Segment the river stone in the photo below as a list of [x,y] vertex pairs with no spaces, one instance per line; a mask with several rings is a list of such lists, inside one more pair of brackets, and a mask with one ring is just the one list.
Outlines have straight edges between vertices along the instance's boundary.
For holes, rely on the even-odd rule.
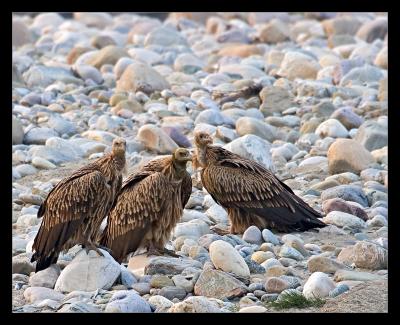
[[255,226],[249,226],[251,227],[247,228],[243,235],[242,239],[247,242],[253,244],[261,244],[262,242],[262,237],[261,232],[259,228]]
[[334,260],[324,256],[313,256],[308,260],[307,265],[308,269],[311,273],[316,272],[330,273],[334,273],[339,269],[343,269],[347,267],[344,264],[337,262]]
[[357,217],[353,215],[344,212],[338,211],[331,211],[322,219],[325,223],[329,224],[333,224],[339,227],[349,227],[355,229],[361,229],[366,227],[366,225],[364,221]]
[[357,32],[356,36],[361,39],[371,44],[374,40],[378,39],[382,39],[383,40],[387,34],[388,30],[388,21],[385,17],[380,17],[373,20],[369,21],[368,21],[361,26]]
[[198,238],[206,234],[209,234],[210,232],[209,226],[205,221],[197,219],[195,219],[188,222],[178,223],[175,228],[174,233],[174,237],[185,236],[193,237],[194,238]]
[[232,276],[224,272],[216,270],[206,270],[201,273],[195,285],[194,290],[195,295],[216,298],[220,299],[229,298],[239,297],[243,295],[247,292],[247,287],[243,283]]
[[270,142],[271,142],[276,138],[275,132],[275,128],[266,123],[255,118],[249,117],[240,117],[236,122],[236,130],[239,136],[243,136],[248,134],[252,134],[260,137]]
[[137,294],[134,290],[129,291],[127,290],[121,290],[114,293],[107,305],[104,312],[113,312],[111,313],[119,312],[128,313],[126,312],[139,313],[151,313],[151,308],[148,302]]
[[186,299],[182,302],[176,303],[167,311],[170,313],[217,313],[221,312],[219,308],[216,303],[215,303],[203,296],[191,296]]
[[346,129],[338,120],[334,119],[328,119],[320,124],[315,131],[315,135],[316,134],[323,138],[327,137],[338,138],[344,138],[348,137],[348,132]]
[[42,301],[46,299],[52,299],[50,300],[60,301],[65,297],[64,294],[57,292],[52,289],[44,287],[28,287],[24,292],[24,297],[28,303],[36,303]]
[[223,147],[228,150],[245,158],[257,161],[259,163],[269,170],[274,171],[275,168],[270,154],[270,146],[269,142],[257,136],[252,134],[248,134],[236,139]]
[[81,84],[82,80],[76,78],[72,75],[71,71],[64,68],[58,67],[51,67],[39,65],[32,65],[27,71],[23,73],[23,77],[28,87],[32,88],[37,87],[46,87],[50,85],[56,81],[60,81],[66,83],[74,83]]
[[358,130],[354,139],[356,141],[363,145],[367,150],[371,151],[382,148],[382,147],[387,146],[388,142],[388,131],[387,127],[386,127],[381,124],[377,122],[372,120],[368,120],[361,125]]
[[374,162],[374,159],[370,152],[364,148],[361,144],[356,141],[352,139],[337,139],[329,148],[327,153],[329,173],[332,174],[336,174],[344,172],[352,172],[358,174],[365,169]]
[[142,126],[139,130],[137,135],[137,139],[142,142],[146,148],[150,149],[162,154],[172,154],[178,146],[162,129],[152,124],[147,124]]
[[44,287],[48,288],[53,289],[57,280],[58,276],[60,275],[61,271],[60,267],[56,264],[54,264],[49,267],[36,273],[30,277],[29,281],[29,285],[32,287]]
[[52,137],[58,137],[59,135],[58,133],[51,128],[41,127],[35,127],[31,129],[25,134],[24,139],[24,141],[23,139],[24,144],[45,144],[46,140]]
[[120,58],[125,57],[129,57],[129,55],[123,48],[113,45],[109,45],[96,52],[96,54],[89,58],[86,63],[95,67],[99,70],[103,65],[108,64],[115,65]]
[[175,30],[165,26],[161,26],[163,27],[158,27],[149,32],[146,37],[144,41],[144,46],[147,47],[153,45],[161,46],[166,47],[180,45],[184,46],[188,46],[186,39],[182,35],[182,34]]
[[330,291],[335,288],[335,284],[332,279],[329,278],[325,273],[321,272],[314,272],[308,279],[304,286],[303,290],[303,294],[307,299],[316,298],[323,298],[328,296]]
[[[355,244],[353,248],[353,261],[357,267],[362,268],[373,270],[387,269],[388,257],[388,251],[380,246],[369,242],[362,241]],[[338,257],[339,260],[340,253]]]
[[24,136],[24,133],[23,126],[19,119],[14,116],[12,118],[12,143],[13,145],[18,144],[22,144]]
[[117,91],[127,91],[134,92],[141,91],[146,94],[150,94],[156,91],[160,91],[170,88],[168,81],[154,69],[150,66],[144,63],[139,62],[135,62],[126,67],[120,78],[117,82]]
[[240,277],[248,278],[250,275],[250,271],[246,263],[241,255],[229,244],[222,240],[218,240],[211,243],[209,248],[210,256],[211,260],[216,268],[228,272],[232,273]]
[[342,269],[337,271],[334,275],[334,279],[336,282],[345,281],[372,281],[381,280],[384,278],[381,276],[373,273],[347,270]]
[[121,272],[120,266],[107,251],[101,250],[104,256],[99,256],[96,252],[92,250],[87,254],[85,250],[81,250],[68,265],[63,270],[57,280],[55,287],[55,291],[70,292],[75,290],[92,291],[99,289],[104,289],[106,290],[112,287],[112,286],[119,276]]
[[266,116],[271,116],[275,111],[280,113],[284,111],[289,108],[298,105],[294,101],[294,96],[287,90],[285,88],[273,86],[268,86],[263,88],[259,94],[260,98],[262,99],[262,103],[260,107],[260,111]]
[[355,205],[348,203],[344,200],[339,198],[333,198],[323,202],[322,207],[323,210],[325,214],[327,214],[333,211],[339,211],[347,213],[355,216],[359,218],[364,221],[368,221],[368,216],[366,212],[361,208]]
[[288,282],[278,277],[269,277],[265,283],[265,289],[267,293],[280,293],[284,290],[289,288],[289,286],[290,286]]
[[145,266],[145,274],[150,275],[158,274],[173,275],[182,273],[182,271],[188,267],[192,267],[201,269],[202,265],[200,262],[190,259],[173,258],[165,257],[157,257],[150,260],[149,264]]
[[156,307],[156,312],[167,312],[171,306],[172,307],[174,304],[174,303],[168,299],[164,297],[159,295],[154,295],[156,296],[151,296],[148,300],[148,302],[152,305]]
[[368,201],[367,197],[363,191],[359,186],[351,185],[340,185],[324,190],[321,194],[321,200],[323,201],[334,198],[340,198],[347,201],[352,201],[356,202],[360,204],[364,207],[368,207]]

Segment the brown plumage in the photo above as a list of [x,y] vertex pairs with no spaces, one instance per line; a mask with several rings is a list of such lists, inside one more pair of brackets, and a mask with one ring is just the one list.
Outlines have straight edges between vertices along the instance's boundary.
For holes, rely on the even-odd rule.
[[150,253],[168,252],[164,247],[173,229],[179,220],[191,193],[192,185],[191,177],[186,170],[186,163],[192,159],[188,149],[179,148],[170,156],[151,160],[137,172],[132,174],[125,180],[107,220],[107,225],[100,243],[111,250],[111,254],[120,264],[129,253],[134,252],[140,247],[147,248]]
[[326,226],[323,222],[316,218],[323,217],[300,198],[285,184],[264,167],[256,162],[242,157],[220,147],[212,146],[213,140],[206,132],[197,132],[195,136],[196,151],[194,165],[202,167],[201,174],[202,184],[217,203],[227,209],[231,224],[230,233],[243,233],[250,225],[255,225],[262,229],[269,228],[284,232],[295,231],[304,231],[311,228]]
[[112,151],[101,158],[77,170],[71,175],[60,181],[50,192],[38,211],[38,218],[43,218],[40,228],[35,238],[32,248],[34,252],[31,261],[37,261],[36,272],[40,271],[57,262],[58,255],[62,251],[67,250],[75,245],[80,244],[87,249],[95,249],[100,255],[101,253],[94,244],[98,235],[101,222],[107,215],[122,184],[122,173],[125,167],[125,155],[126,143],[124,139],[118,138],[113,141]]

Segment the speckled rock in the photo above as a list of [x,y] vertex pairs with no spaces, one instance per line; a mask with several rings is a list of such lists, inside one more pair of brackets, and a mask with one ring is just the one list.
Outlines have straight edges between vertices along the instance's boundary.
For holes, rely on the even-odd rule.
[[216,268],[224,271],[233,273],[238,276],[243,277],[249,277],[250,273],[249,269],[242,256],[229,244],[222,240],[218,240],[211,243],[209,248],[210,256],[211,260]]
[[170,154],[174,152],[174,150],[178,148],[178,145],[161,129],[154,125],[150,124],[146,124],[141,127],[138,132],[137,139],[140,141],[142,141],[146,148],[153,150],[159,153]]
[[356,141],[351,139],[337,139],[329,148],[327,155],[328,159],[328,165],[330,174],[336,174],[344,172],[348,172],[359,173],[373,163],[374,161],[373,157],[369,151]]
[[221,299],[228,298],[239,297],[243,295],[247,292],[247,287],[240,281],[236,279],[232,276],[228,274],[221,271],[215,270],[206,270],[201,273],[195,285],[194,290],[195,295],[202,296],[211,297]]
[[168,81],[162,76],[154,69],[150,66],[144,63],[139,62],[135,62],[135,63],[128,65],[126,69],[125,69],[117,83],[117,91],[141,91],[147,94],[151,94],[155,91],[160,91],[170,88]]

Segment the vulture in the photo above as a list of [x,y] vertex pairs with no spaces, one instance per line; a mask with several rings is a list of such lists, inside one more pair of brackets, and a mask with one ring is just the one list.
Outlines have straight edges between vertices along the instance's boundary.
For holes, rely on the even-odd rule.
[[313,228],[327,226],[319,220],[322,216],[296,195],[290,188],[267,169],[258,163],[240,156],[220,147],[212,145],[213,141],[210,135],[205,132],[196,132],[194,139],[196,150],[193,160],[193,166],[197,168],[201,167],[201,180],[204,187],[216,202],[227,210],[231,225],[230,233],[243,233],[249,226],[254,225],[261,229],[270,228],[281,232],[304,231]]
[[190,175],[186,170],[187,162],[193,160],[189,150],[182,148],[177,148],[172,155],[151,160],[138,171],[130,175],[124,182],[116,200],[109,214],[106,227],[100,243],[107,248],[116,261],[121,263],[129,253],[133,253],[140,248],[147,248],[148,254],[162,255],[164,253],[174,256],[178,256],[164,247],[173,229],[181,217],[184,208],[190,196],[192,189],[192,183]]
[[125,158],[126,142],[121,138],[116,138],[113,142],[111,152],[91,163],[78,169],[69,176],[60,181],[50,192],[38,211],[38,218],[43,217],[42,223],[36,236],[32,248],[34,252],[31,262],[37,261],[36,272],[47,268],[52,264],[56,263],[60,252],[67,250],[75,245],[79,244],[87,250],[94,249],[99,255],[103,256],[102,252],[97,248],[96,241],[99,235],[101,223],[107,215],[122,184],[122,174],[125,169],[126,162]]

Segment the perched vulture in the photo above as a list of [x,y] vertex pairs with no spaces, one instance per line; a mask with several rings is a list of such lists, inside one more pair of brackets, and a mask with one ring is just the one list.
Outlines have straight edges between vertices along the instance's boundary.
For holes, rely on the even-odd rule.
[[58,256],[61,251],[67,250],[77,244],[81,244],[86,250],[92,249],[102,255],[101,251],[95,245],[102,220],[106,217],[122,184],[122,173],[126,165],[125,157],[126,141],[120,137],[113,141],[111,152],[91,163],[75,171],[72,175],[61,180],[50,192],[38,211],[38,218],[44,217],[32,247],[34,252],[31,261],[37,261],[36,272],[40,271],[57,262]]
[[192,183],[190,175],[186,170],[186,165],[192,158],[188,150],[183,148],[177,148],[173,155],[152,160],[138,171],[132,174],[125,180],[107,220],[107,224],[102,237],[101,244],[109,249],[112,255],[120,264],[128,254],[134,252],[139,248],[147,248],[148,255],[153,254],[161,255],[163,253],[174,255],[172,251],[167,250],[164,246],[176,224],[180,219],[184,208],[190,196],[192,188]]
[[195,135],[196,154],[194,156],[194,167],[202,166],[201,175],[202,184],[216,202],[226,209],[231,223],[230,233],[243,233],[250,225],[257,225],[260,229],[271,228],[281,232],[297,231],[304,231],[311,228],[326,226],[319,218],[323,217],[300,198],[285,184],[264,167],[256,162],[242,157],[220,147],[212,146],[213,141],[209,134],[198,131]]

